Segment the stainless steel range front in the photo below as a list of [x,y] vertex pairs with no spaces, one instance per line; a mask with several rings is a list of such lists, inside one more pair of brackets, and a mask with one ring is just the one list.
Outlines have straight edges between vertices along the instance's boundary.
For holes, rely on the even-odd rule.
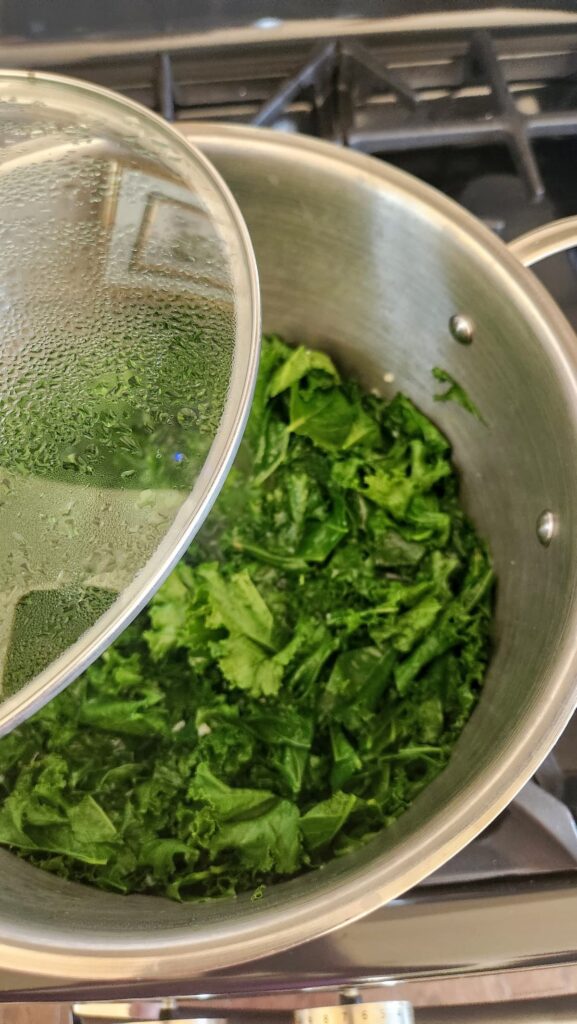
[[[577,213],[577,16],[574,5],[525,4],[497,10],[481,4],[426,5],[427,14],[409,11],[410,4],[274,3],[239,2],[210,4],[206,17],[175,2],[170,16],[144,15],[139,4],[124,25],[106,5],[97,24],[92,4],[76,8],[76,21],[65,20],[69,5],[55,3],[49,17],[36,3],[7,4],[1,15],[0,65],[47,68],[114,88],[164,114],[186,134],[191,121],[216,121],[267,126],[283,131],[313,134],[393,162],[455,198],[506,240],[554,219]],[[177,987],[191,995],[250,996],[317,989],[341,991],[340,1015],[320,1014],[319,1024],[372,1024],[372,1015],[345,1007],[357,1004],[357,995],[345,995],[348,986],[385,984],[393,979],[577,962],[577,720],[573,720],[556,748],[518,797],[491,827],[445,867],[403,898],[346,928],[285,953],[240,968],[189,979]],[[576,248],[542,263],[539,274],[577,328]],[[4,999],[40,997],[43,989],[31,956],[30,978],[0,975]],[[51,989],[50,998],[135,997],[134,985],[100,989],[88,980],[73,993]],[[400,1005],[373,1018],[382,1022],[409,1019]],[[164,995],[152,979],[137,986],[140,997]],[[219,1017],[213,1001],[203,1002],[202,1016]],[[303,1023],[317,1024],[316,1015]]]

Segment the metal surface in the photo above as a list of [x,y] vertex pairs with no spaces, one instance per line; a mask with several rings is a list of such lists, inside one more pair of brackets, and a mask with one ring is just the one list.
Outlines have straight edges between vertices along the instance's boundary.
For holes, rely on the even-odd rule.
[[[577,998],[572,994],[542,998],[525,996],[514,1000],[448,1005],[415,1005],[388,1001],[382,1005],[390,1007],[390,1013],[395,1006],[411,1021],[416,1020],[417,1024],[500,1024],[574,1024],[577,1019]],[[162,1004],[150,1002],[145,1003],[147,1020],[171,1019],[198,1024],[293,1024],[300,1012],[291,1013],[288,1009],[253,1010],[229,1004],[226,1020],[215,1018],[210,1002],[205,1003],[207,1017],[202,1018],[200,1005],[195,1006],[193,1000],[184,998],[173,1001],[172,1016],[162,1010]],[[88,1004],[79,1003],[70,1008],[72,1024],[98,1024],[105,1021],[130,1021],[135,1024],[137,1007],[129,1004]],[[321,1011],[327,1011],[326,1024],[332,1022],[340,1011],[336,1000]],[[360,1006],[370,1012],[371,1002]],[[69,1008],[62,1006],[63,1013]],[[365,1018],[369,1022],[369,1012]]]
[[[463,469],[463,497],[480,530],[489,538],[499,580],[496,647],[483,698],[448,768],[397,824],[367,848],[320,871],[268,890],[265,899],[182,906],[148,898],[115,896],[67,884],[3,853],[0,899],[0,956],[6,987],[17,988],[16,976],[40,986],[83,981],[163,986],[187,978],[186,989],[200,991],[203,971],[221,988],[275,983],[271,960],[229,975],[215,970],[301,944],[283,962],[292,966],[292,985],[305,986],[307,977],[363,976],[406,968],[444,963],[437,932],[446,928],[424,905],[420,928],[434,927],[417,963],[417,950],[398,966],[411,916],[404,904],[387,907],[351,932],[345,927],[311,945],[301,945],[313,936],[346,925],[414,885],[460,849],[495,817],[533,772],[566,723],[574,706],[577,533],[572,527],[577,499],[577,461],[570,457],[577,440],[577,373],[573,334],[546,293],[489,232],[445,198],[387,166],[319,143],[257,130],[196,127],[190,135],[221,171],[238,201],[249,228],[261,274],[265,329],[273,328],[290,339],[314,339],[368,387],[384,387],[390,377],[439,423],[454,443],[456,463]],[[451,370],[481,408],[488,428],[458,408],[434,403],[431,370],[436,364]],[[456,345],[448,329],[449,317],[464,308],[476,324],[476,343],[468,347]],[[536,518],[544,508],[555,508],[561,528],[548,549],[541,547],[535,535]],[[448,926],[446,941],[456,940],[461,963],[470,960],[466,941]],[[464,904],[453,898],[447,912],[457,914]]]
[[[89,4],[96,18],[101,18],[101,32],[86,31],[86,25],[71,33],[70,8],[66,6],[66,30],[50,30],[48,21],[34,20],[26,29],[26,5],[14,0],[12,5],[21,15],[20,27],[10,23],[10,18],[0,20],[1,43],[0,60],[3,65],[45,67],[56,62],[79,62],[96,58],[113,58],[119,54],[154,54],[196,48],[200,51],[224,47],[230,52],[249,46],[272,42],[282,50],[295,41],[303,43],[346,36],[364,37],[387,36],[393,41],[406,35],[416,43],[424,33],[440,40],[444,34],[468,30],[543,31],[552,26],[574,26],[577,20],[573,4],[568,0],[565,6],[518,0],[518,8],[471,0],[465,5],[428,4],[425,12],[421,0],[411,4],[403,0],[389,0],[385,10],[380,0],[364,0],[338,7],[321,0],[313,4],[301,0],[301,17],[293,7],[292,15],[263,18],[259,3],[255,13],[254,0],[244,0],[246,17],[235,18],[229,1],[194,11],[186,4],[187,20],[179,25],[166,18],[164,8],[155,9],[157,16],[152,23],[146,19],[146,12],[139,4],[137,17],[125,17],[130,5],[111,7],[111,19]],[[33,31],[39,24],[45,30]]]
[[497,144],[507,162],[513,161],[533,201],[542,198],[545,185],[536,146],[537,140],[575,134],[577,123],[574,99],[576,12],[499,9],[455,10],[424,14],[405,6],[403,18],[387,4],[387,17],[369,17],[368,9],[356,9],[357,17],[343,17],[343,10],[312,5],[303,19],[290,15],[259,19],[249,3],[238,21],[229,7],[203,13],[196,25],[167,26],[167,34],[142,36],[144,16],[135,23],[133,37],[111,33],[63,41],[48,27],[50,19],[40,19],[37,33],[0,44],[0,58],[9,66],[66,67],[82,77],[106,84],[180,121],[193,118],[264,124],[319,135],[367,152],[397,154],[440,148],[450,149]]
[[552,542],[556,527],[556,521],[554,513],[549,510],[545,510],[538,518],[537,523],[537,535],[540,542],[543,546],[547,546]]
[[310,1008],[296,1011],[294,1015],[294,1024],[413,1024],[414,1016],[410,1002],[396,1000],[375,1002],[362,1002],[360,998],[355,1002],[345,1003],[341,1005],[317,1006]]
[[217,1003],[223,998],[251,999],[284,993],[289,1004],[302,1005],[302,993],[323,990],[323,1003],[347,985],[387,987],[392,981],[441,978],[575,964],[577,893],[563,878],[549,878],[536,885],[530,882],[439,888],[427,893],[421,889],[348,926],[282,954],[263,958],[241,967],[170,980],[159,977],[114,982],[85,977],[59,986],[54,979],[38,978],[31,963],[28,975],[2,971],[3,1000],[156,999],[163,995],[183,993],[202,1001],[201,1014],[222,1013]]
[[[228,0],[191,6],[186,0],[173,0],[161,5],[143,5],[137,0],[125,0],[121,6],[105,3],[96,7],[87,0],[77,0],[72,9],[66,0],[52,0],[48,7],[31,0],[4,0],[0,15],[0,31],[18,41],[54,39],[76,41],[79,35],[99,39],[113,39],[130,32],[145,35],[151,32],[195,31],[200,34],[216,30],[246,30],[254,26],[265,30],[287,25],[336,21],[347,19],[360,22],[381,19],[384,13],[391,19],[421,16],[425,5],[427,13],[447,17],[447,0],[405,0],[387,0],[386,6],[379,0],[275,0],[274,9],[263,16],[263,7],[259,0]],[[507,0],[507,6],[499,12],[502,19],[525,15],[529,9],[534,19],[555,16],[556,12],[572,11],[571,0]],[[472,9],[478,14],[495,17],[491,0],[454,0],[450,6],[452,17],[463,17]]]
[[[390,1001],[382,1004],[390,1008],[391,1013],[396,1006],[411,1021],[416,1020],[417,1024],[504,1024],[574,1024],[577,1019],[577,998],[573,995],[560,995],[544,998],[526,995],[513,1000],[451,1005],[414,1005]],[[208,1001],[202,1007],[189,998],[170,1000],[170,1007],[154,1001],[132,1005],[128,1003],[78,1003],[69,1007],[61,1005],[62,1016],[69,1010],[71,1024],[98,1024],[105,1021],[129,1021],[135,1023],[139,1007],[142,1018],[146,1012],[146,1020],[172,1019],[197,1024],[294,1024],[295,1019],[302,1011],[291,1012],[286,1007],[286,997],[282,1002],[283,1009],[272,1006],[270,1010],[254,1009],[229,1003],[226,1019],[219,1019]],[[340,1011],[338,999],[342,992],[334,1001],[320,1010],[327,1011],[326,1024],[330,1024]],[[371,1003],[367,1002],[359,1008],[370,1010]],[[375,998],[373,989],[368,999]],[[362,989],[357,998],[362,1000]],[[200,1016],[205,1010],[206,1016]]]
[[[515,1001],[493,1002],[482,1004],[417,1006],[412,1008],[407,1004],[384,1003],[390,1007],[406,1005],[405,1020],[419,1024],[490,1024],[574,1024],[577,1019],[577,999],[573,996],[558,996],[546,998],[523,998]],[[218,1021],[219,1024],[254,1024],[255,1020],[262,1024],[293,1024],[294,1016],[287,1011],[256,1012],[230,1007],[226,1021]],[[97,1003],[85,1008],[83,1004],[74,1007],[73,1024],[97,1024],[104,1020],[135,1020],[134,1016],[123,1014],[123,1007],[118,1006],[118,1016],[113,1018],[107,1014],[100,1016]],[[188,1000],[188,1016],[183,1005],[176,1019],[191,1024],[218,1024],[213,1018],[203,1019],[198,1017]],[[147,1004],[147,1019],[174,1019],[163,1016],[157,1017],[155,1013],[156,1008]],[[326,1016],[326,1024],[331,1024],[339,1010],[333,1005],[327,1008],[332,1012]]]
[[[94,1022],[120,1022],[125,1021],[134,1023],[136,1019],[142,1012],[142,1006],[135,1007],[130,1002],[85,1002],[73,1004],[71,1008],[74,1024],[86,1024]],[[177,1000],[170,998],[155,1000],[147,1000],[146,1005],[147,1020],[169,1020],[178,1013],[179,1019],[182,1019],[182,1009],[179,1014]],[[187,1014],[199,1023],[206,1024],[208,1019],[190,1012]],[[210,1017],[211,1024],[227,1024],[226,1018]]]
[[416,1012],[417,1024],[482,1024],[574,1024],[577,1020],[577,1001],[574,997],[544,999],[535,999],[484,1005],[472,1005],[465,1008],[454,1006],[425,1007]]
[[[532,267],[545,259],[557,254],[571,249],[577,246],[577,217],[569,217],[558,221],[554,221],[527,233],[514,241],[508,246],[514,255],[527,267]],[[550,544],[558,527],[557,516],[550,510],[544,510],[537,519],[537,535],[541,544],[546,547]]]
[[[413,1024],[414,1016],[411,1004],[403,1000],[364,1001],[356,989],[356,995],[351,999],[345,992],[339,993],[339,1000],[324,1006],[314,1006],[307,1009],[298,1009],[291,1013],[272,1009],[269,1013],[250,1011],[250,1020],[256,1024],[272,1024],[273,1020],[280,1024]],[[151,1020],[180,1021],[197,1024],[233,1024],[228,1015],[218,1018],[210,1006],[206,1011],[200,1001],[195,1004],[194,1000],[172,999],[160,1002],[151,1000],[146,1003],[146,1019]],[[126,1002],[80,1002],[71,1007],[75,1024],[96,1024],[109,1021],[127,1021],[133,1024],[139,1024],[144,1004],[132,1005]],[[249,1014],[232,1008],[231,1019],[241,1024]]]
[[475,329],[473,323],[470,318],[463,314],[453,314],[449,321],[449,328],[451,333],[455,340],[462,344],[467,345],[471,344],[474,338]]
[[[80,620],[71,642],[51,650],[38,672],[0,695],[0,734],[14,727],[77,677],[133,619],[175,565],[204,520],[232,464],[250,407],[260,344],[260,307],[257,272],[248,232],[231,195],[208,161],[160,118],[128,100],[100,88],[57,76],[0,71],[2,114],[2,180],[15,200],[2,219],[3,328],[2,332],[3,402],[16,393],[23,409],[36,382],[54,378],[58,383],[74,375],[70,368],[85,359],[93,372],[88,385],[78,383],[76,400],[79,406],[101,378],[139,366],[134,355],[145,351],[146,319],[135,319],[132,309],[149,310],[156,334],[162,326],[163,303],[187,311],[189,338],[193,313],[207,303],[217,329],[201,334],[207,345],[197,356],[199,366],[210,352],[215,372],[221,352],[228,354],[220,408],[216,409],[208,453],[202,453],[188,487],[123,489],[118,474],[101,487],[91,476],[63,482],[33,461],[31,470],[19,448],[15,454],[3,436],[0,536],[0,668],[10,642],[19,602],[31,593],[56,592],[72,584],[81,592],[90,585],[118,596],[93,615]],[[181,233],[181,262],[169,261],[151,271],[137,246],[156,204],[186,222],[195,249],[191,259]],[[178,234],[160,229],[160,253],[176,251]],[[120,367],[108,357],[104,337],[112,338],[107,349],[127,361]],[[207,264],[199,255],[202,229],[208,241]],[[58,520],[72,509],[68,531],[58,528]],[[101,437],[88,431],[88,440],[97,450]],[[81,322],[78,330],[62,328],[62,322]],[[52,636],[59,637],[57,615],[51,621]],[[55,374],[51,367],[67,364],[68,373]],[[127,179],[137,183],[120,200]],[[70,173],[77,188],[71,200]],[[40,166],[44,176],[29,174]],[[16,419],[18,405],[8,410]],[[28,634],[19,641],[29,647]]]
[[577,217],[568,217],[561,220],[548,223],[539,228],[524,235],[510,244],[510,248],[516,257],[527,266],[532,266],[541,261],[554,255],[577,247]]
[[[372,1013],[375,1007],[381,1008],[383,1015],[380,1020],[393,1024],[411,1024],[415,1019],[418,1024],[510,1024],[574,1024],[577,1019],[577,999],[573,996],[558,996],[546,998],[524,998],[512,1001],[489,1002],[484,1004],[417,1006],[413,1008],[408,1002],[361,1003],[358,1007],[360,1021],[370,1024],[374,1019]],[[208,1016],[203,1021],[191,1000],[175,1000],[171,1015],[163,1014],[159,1004],[147,1003],[147,1020],[167,1019],[194,1022],[198,1024],[245,1024],[256,1021],[260,1024],[300,1024],[308,1021],[308,1015],[319,1024],[346,1024],[347,1018],[343,1016],[343,1008],[335,1002],[325,1007],[315,1007],[314,1011],[297,1011],[292,1015],[288,1010],[252,1011],[230,1005],[225,1021]],[[134,1013],[129,1004],[76,1004],[73,1008],[73,1024],[97,1024],[101,1021],[130,1021],[136,1024]]]

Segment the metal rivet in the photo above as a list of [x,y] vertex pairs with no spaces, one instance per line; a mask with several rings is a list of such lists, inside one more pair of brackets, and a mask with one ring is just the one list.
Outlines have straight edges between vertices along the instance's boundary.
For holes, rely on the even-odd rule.
[[474,324],[470,318],[462,314],[457,313],[452,316],[449,321],[449,329],[454,339],[461,344],[466,345],[470,345],[474,338]]
[[544,510],[538,518],[537,523],[537,536],[540,543],[545,547],[549,545],[555,533],[556,519],[552,511]]

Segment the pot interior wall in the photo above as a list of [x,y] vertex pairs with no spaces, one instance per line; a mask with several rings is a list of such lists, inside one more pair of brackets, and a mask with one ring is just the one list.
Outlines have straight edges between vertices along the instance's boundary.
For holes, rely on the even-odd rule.
[[[443,213],[443,207],[427,207],[424,193],[406,194],[394,174],[389,183],[354,165],[344,174],[338,158],[320,155],[304,160],[297,149],[268,141],[243,148],[242,137],[207,135],[198,139],[227,181],[243,211],[255,248],[263,293],[265,330],[328,349],[344,369],[386,394],[403,389],[450,436],[463,480],[463,497],[470,514],[490,545],[499,579],[495,651],[483,698],[447,770],[399,823],[371,847],[318,873],[273,889],[259,905],[243,900],[219,905],[181,906],[158,900],[116,897],[73,886],[41,873],[5,853],[1,853],[0,935],[8,922],[46,936],[76,933],[88,942],[131,943],[153,933],[167,941],[193,930],[220,928],[314,896],[366,872],[368,864],[387,864],[379,882],[383,896],[392,894],[395,880],[408,864],[416,877],[425,874],[436,843],[451,853],[451,814],[476,796],[478,828],[498,789],[507,788],[507,762],[524,745],[529,762],[534,738],[541,739],[536,708],[567,703],[566,667],[572,654],[576,541],[573,510],[577,500],[576,424],[571,381],[551,336],[525,292],[523,278],[511,279],[487,249]],[[430,372],[437,365],[451,372],[479,407],[485,425],[456,405],[434,402],[437,386]],[[448,331],[449,318],[457,312],[469,315],[476,325],[475,341],[468,347],[458,344]],[[548,549],[540,545],[535,534],[537,517],[550,508],[558,518],[558,533]],[[553,737],[556,716],[549,711],[548,729]]]

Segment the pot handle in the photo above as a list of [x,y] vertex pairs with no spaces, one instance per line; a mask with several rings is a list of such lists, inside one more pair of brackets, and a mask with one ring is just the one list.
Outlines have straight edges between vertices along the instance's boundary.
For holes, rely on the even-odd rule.
[[577,215],[551,222],[526,233],[509,243],[509,249],[525,267],[531,267],[544,259],[572,248],[577,248]]

